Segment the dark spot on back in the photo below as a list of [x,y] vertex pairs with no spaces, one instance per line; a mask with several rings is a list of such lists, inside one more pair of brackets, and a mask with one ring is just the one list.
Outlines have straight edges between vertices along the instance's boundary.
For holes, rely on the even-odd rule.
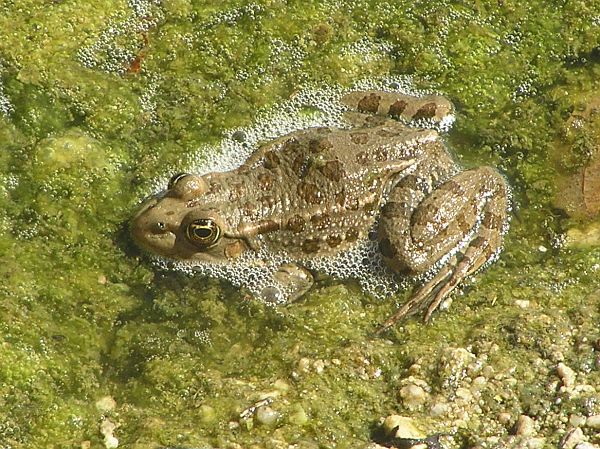
[[346,241],[350,242],[354,242],[357,240],[358,240],[359,235],[359,231],[358,230],[354,228],[350,228],[347,232],[346,230],[345,239]]
[[334,248],[338,246],[339,246],[342,241],[342,238],[339,236],[333,235],[331,235],[326,238],[326,241],[329,247]]
[[428,103],[427,103],[419,108],[416,112],[412,118],[416,120],[421,119],[429,119],[434,117],[436,113],[437,108],[436,103],[432,102]]
[[302,243],[302,249],[304,253],[309,254],[317,252],[319,249],[319,240],[311,238],[306,240]]
[[378,148],[373,152],[374,156],[374,160],[378,162],[383,162],[387,160],[388,160],[388,153],[385,149],[381,148]]
[[360,151],[356,156],[356,161],[358,164],[365,165],[369,162],[369,157],[367,153],[363,151]]
[[295,233],[299,233],[303,231],[305,225],[305,221],[302,217],[298,215],[294,215],[288,220],[287,225],[287,229]]
[[324,138],[312,139],[309,142],[309,148],[311,152],[315,153],[319,153],[325,150],[329,149],[333,147],[333,144],[326,137],[322,137]]
[[409,104],[406,101],[402,100],[398,100],[392,104],[389,109],[389,115],[393,117],[397,117],[401,115]]
[[482,226],[489,229],[500,229],[502,225],[502,221],[501,217],[491,212],[486,212],[484,215],[482,222]]
[[300,182],[297,187],[297,192],[300,197],[305,201],[310,204],[323,204],[324,199],[320,191],[316,185],[311,183],[304,182]]
[[334,161],[329,161],[324,164],[326,165],[321,166],[320,170],[325,177],[332,181],[337,182],[346,177],[346,174],[341,163],[337,160],[332,160]]
[[457,195],[461,196],[465,194],[465,192],[462,186],[458,183],[452,180],[448,180],[439,188],[442,189],[442,190],[453,193]]
[[274,197],[270,195],[266,195],[262,197],[258,200],[262,203],[262,206],[267,208],[271,208],[275,205],[276,201]]
[[222,184],[223,183],[211,181],[209,185],[209,190],[208,188],[207,194],[214,194],[218,193],[222,191]]
[[363,132],[354,132],[350,134],[350,138],[352,142],[358,145],[366,144],[368,142],[369,138],[367,133]]
[[270,173],[266,172],[264,172],[259,174],[257,178],[261,189],[267,191],[265,190],[270,190],[273,185],[273,177]]
[[407,175],[400,180],[396,186],[396,188],[399,188],[413,190],[419,190],[417,187],[418,184],[418,180],[416,176],[412,175]]
[[264,167],[271,170],[278,166],[280,162],[280,159],[278,154],[274,151],[270,151],[265,154],[264,159]]
[[293,173],[296,173],[299,178],[303,179],[307,174],[311,165],[311,159],[310,159],[303,155],[298,155],[294,160],[292,164],[292,169]]
[[331,226],[331,217],[327,214],[316,214],[311,217],[310,221],[314,228],[319,230],[326,229]]
[[362,112],[377,113],[379,106],[381,98],[380,96],[374,93],[371,93],[361,99],[358,103],[357,107],[358,111]]

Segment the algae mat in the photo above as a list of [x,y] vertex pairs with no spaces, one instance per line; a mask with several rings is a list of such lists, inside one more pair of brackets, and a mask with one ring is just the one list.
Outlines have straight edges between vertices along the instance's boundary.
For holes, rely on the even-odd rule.
[[[379,431],[381,418],[395,413],[411,418],[424,434],[444,433],[442,447],[574,447],[579,443],[599,444],[600,408],[600,311],[597,171],[600,126],[596,94],[600,77],[600,2],[432,1],[334,1],[194,2],[185,0],[71,1],[0,0],[0,336],[0,448],[146,448],[169,447],[270,448],[365,447]],[[514,216],[500,261],[474,278],[428,326],[413,318],[382,337],[373,337],[371,331],[407,299],[409,289],[383,302],[364,294],[355,283],[324,280],[300,302],[284,308],[266,308],[226,283],[155,268],[132,246],[126,229],[131,213],[156,182],[205,157],[201,149],[218,142],[231,129],[249,126],[262,110],[284,102],[305,86],[348,86],[358,80],[410,75],[416,87],[444,92],[457,106],[457,122],[446,139],[464,167],[487,164],[500,168],[514,188]]]

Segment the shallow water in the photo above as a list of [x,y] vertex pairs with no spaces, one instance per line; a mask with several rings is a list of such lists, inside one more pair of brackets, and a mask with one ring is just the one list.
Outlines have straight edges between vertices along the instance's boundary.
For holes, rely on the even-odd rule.
[[[590,417],[600,415],[599,264],[594,197],[569,194],[563,185],[593,179],[600,126],[595,101],[599,68],[600,5],[478,2],[476,9],[451,2],[224,2],[219,7],[179,0],[117,2],[0,2],[0,318],[0,447],[110,447],[144,448],[151,447],[364,447],[378,431],[380,419],[392,413],[412,417],[425,434],[448,431],[443,447],[493,447],[523,444],[555,445],[565,432],[580,426],[586,439],[600,445]],[[457,120],[446,139],[464,167],[488,164],[500,168],[514,188],[514,215],[500,261],[475,277],[428,326],[412,318],[381,338],[371,332],[410,295],[410,286],[387,301],[365,295],[356,283],[324,279],[301,301],[287,307],[267,308],[225,282],[155,268],[130,242],[126,223],[141,200],[172,174],[214,156],[205,150],[239,128],[249,126],[277,104],[284,104],[305,86],[349,86],[359,80],[411,75],[415,88],[443,91],[457,106]],[[249,412],[245,420],[239,415],[267,396],[278,419],[271,423]],[[518,432],[520,414],[534,419],[533,433]]]

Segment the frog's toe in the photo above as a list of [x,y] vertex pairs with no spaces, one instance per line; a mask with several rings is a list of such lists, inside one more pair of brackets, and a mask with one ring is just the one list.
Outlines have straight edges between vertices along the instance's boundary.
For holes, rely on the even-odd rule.
[[314,284],[314,279],[312,274],[306,268],[293,264],[283,264],[274,275],[274,277],[287,293],[287,302],[292,302],[304,295]]

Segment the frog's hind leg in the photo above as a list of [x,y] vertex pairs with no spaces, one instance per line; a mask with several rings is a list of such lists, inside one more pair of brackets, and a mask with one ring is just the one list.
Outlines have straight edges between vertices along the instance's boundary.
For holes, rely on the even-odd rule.
[[397,272],[416,275],[427,273],[437,266],[442,267],[417,290],[409,301],[384,323],[380,330],[385,330],[405,316],[426,308],[424,319],[428,320],[433,312],[456,287],[460,282],[496,256],[500,250],[508,219],[508,188],[504,179],[498,172],[489,167],[482,167],[460,173],[442,184],[428,196],[410,185],[410,179],[403,179],[392,191],[386,205],[382,211],[379,229],[380,249],[388,265]]
[[442,96],[436,95],[414,96],[395,92],[387,92],[381,91],[370,90],[366,91],[356,91],[350,92],[344,95],[341,100],[350,110],[365,114],[371,114],[390,117],[397,119],[403,122],[426,121],[436,124],[440,124],[448,120],[454,109],[452,104],[449,100]]

